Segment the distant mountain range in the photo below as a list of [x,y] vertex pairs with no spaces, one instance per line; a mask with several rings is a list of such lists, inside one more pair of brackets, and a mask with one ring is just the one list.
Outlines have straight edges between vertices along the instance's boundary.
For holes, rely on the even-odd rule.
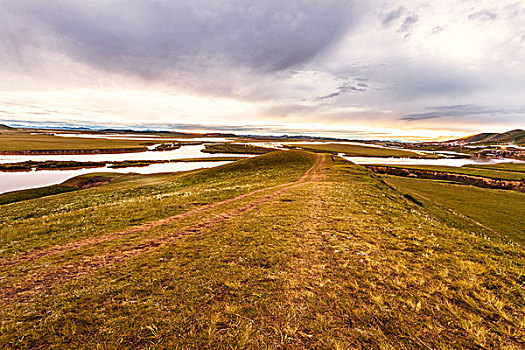
[[107,133],[122,133],[145,134],[168,134],[169,136],[184,137],[211,137],[232,138],[236,137],[247,138],[270,139],[285,140],[291,139],[304,140],[333,141],[344,141],[367,142],[372,142],[357,139],[353,140],[331,137],[304,135],[266,135],[240,134],[216,132],[198,133],[191,133],[166,130],[146,129],[134,129],[108,128],[86,127],[73,125],[71,126],[60,126],[52,125],[49,127],[24,125],[17,128],[8,126],[4,124],[0,124],[0,130],[20,130],[29,129],[33,130],[66,131],[78,131],[88,133],[98,132]]
[[497,144],[504,143],[520,145],[520,146],[525,145],[525,130],[520,129],[516,129],[503,133],[482,133],[462,138],[449,141],[447,142],[457,142],[465,144]]

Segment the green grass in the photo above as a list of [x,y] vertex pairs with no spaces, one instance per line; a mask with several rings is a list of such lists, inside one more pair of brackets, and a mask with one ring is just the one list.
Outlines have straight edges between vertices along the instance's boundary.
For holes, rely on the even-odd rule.
[[354,145],[346,144],[328,143],[326,144],[317,144],[304,146],[300,145],[287,145],[287,147],[292,148],[297,147],[301,149],[317,152],[325,152],[335,154],[343,153],[347,156],[364,157],[386,157],[409,158],[429,158],[431,159],[440,158],[440,156],[433,154],[421,154],[416,152],[403,150],[391,149],[369,146]]
[[460,185],[441,181],[425,179],[404,178],[391,176],[385,176],[386,181],[404,193],[407,193],[423,203],[425,207],[441,217],[451,219],[450,223],[472,231],[491,235],[495,234],[512,239],[525,245],[525,228],[523,220],[525,216],[525,193],[503,190],[489,189]]
[[[0,312],[0,348],[61,348],[244,349],[425,349],[521,349],[524,340],[524,248],[495,236],[480,235],[450,224],[446,216],[436,216],[409,200],[366,169],[336,157],[328,157],[322,180],[305,182],[264,203],[213,226],[203,228],[182,238],[99,268],[36,293],[4,303]],[[1,219],[11,224],[1,226],[2,259],[14,259],[27,251],[37,252],[49,247],[107,234],[119,229],[162,218],[254,190],[296,180],[313,164],[314,156],[304,152],[274,152],[263,156],[239,161],[221,167],[175,175],[131,176],[118,179],[106,186],[48,197],[44,203],[39,199],[1,206]],[[147,246],[148,240],[169,237],[180,231],[252,202],[254,198],[245,199],[124,237],[3,267],[0,273],[0,292],[60,268],[75,270],[75,265],[134,246]],[[255,195],[255,199],[265,198],[265,192]]]
[[163,161],[159,161],[139,160],[132,160],[128,161],[125,161],[111,162],[109,166],[107,167],[112,168],[118,168],[137,167],[144,167],[157,163],[165,163],[169,162],[169,160]]
[[[18,202],[50,196],[67,192],[77,191],[78,190],[85,187],[93,187],[92,184],[105,184],[119,177],[123,176],[123,174],[117,173],[91,173],[74,177],[65,181],[61,184],[54,185],[37,188],[14,191],[8,192],[0,195],[0,205]],[[47,198],[42,201],[51,200]]]
[[478,165],[469,165],[469,167],[473,168],[486,169],[512,172],[516,172],[525,173],[525,163],[498,163],[500,164]]
[[[136,224],[157,219],[198,207],[208,203],[232,197],[264,186],[282,183],[298,177],[310,166],[307,160],[312,158],[308,154],[292,157],[293,153],[279,154],[255,160],[245,160],[206,170],[199,170],[184,174],[136,175],[128,175],[114,181],[109,185],[68,194],[38,199],[2,206],[0,213],[0,246],[4,247],[0,255],[32,250],[36,247],[43,247],[67,243],[72,240],[100,235]],[[87,174],[73,179],[91,178],[93,174]]]
[[0,194],[0,205],[13,203],[27,200],[49,196],[66,192],[76,191],[78,188],[74,186],[66,185],[58,184],[60,185],[54,185],[32,189],[23,190],[8,192],[9,193]]
[[145,145],[153,144],[154,142],[145,141],[121,140],[94,138],[63,137],[46,134],[32,134],[26,131],[6,132],[0,135],[0,151],[19,151],[42,150],[82,150],[132,148],[142,150],[146,150]]
[[439,145],[432,145],[420,144],[417,143],[413,144],[406,144],[406,147],[408,147],[412,148],[416,150],[441,151],[449,152],[449,151],[466,154],[471,154],[475,153],[481,149],[465,147],[461,146]]
[[246,159],[245,157],[227,156],[225,157],[205,157],[189,158],[173,159],[169,162],[205,162],[224,161],[235,161],[239,160]]
[[517,169],[515,170],[502,170],[506,167],[495,167],[480,165],[470,165],[459,167],[446,166],[428,165],[385,165],[392,168],[408,169],[425,170],[442,172],[468,175],[485,177],[494,179],[513,180],[521,180],[525,179],[525,168],[521,172],[517,170],[520,167],[508,167],[508,169]]
[[36,168],[36,170],[57,170],[76,169],[92,167],[103,167],[107,164],[104,162],[88,162],[66,161],[27,161],[23,162],[13,163],[8,163],[0,164],[0,171],[27,171]]
[[154,151],[169,151],[179,149],[181,146],[181,144],[177,142],[175,143],[163,143],[157,146],[152,150]]
[[206,144],[205,147],[201,152],[210,153],[240,154],[252,154],[257,155],[264,154],[275,151],[275,149],[257,146],[245,144],[235,143],[216,143],[212,144]]
[[76,176],[63,182],[63,185],[69,185],[74,186],[78,188],[83,188],[92,187],[93,184],[98,184],[102,183],[105,184],[120,178],[127,176],[133,176],[129,174],[127,175],[122,173],[106,172],[97,172],[95,173],[90,173]]
[[245,157],[208,157],[206,158],[189,158],[166,160],[133,160],[108,162],[89,162],[67,161],[29,161],[14,163],[6,163],[0,164],[0,171],[28,171],[34,168],[37,170],[64,170],[99,167],[104,167],[107,165],[111,168],[116,168],[137,167],[148,166],[153,164],[182,162],[186,163],[195,162],[237,161]]
[[245,159],[244,157],[205,157],[201,158],[187,158],[167,160],[147,160],[125,161],[111,162],[110,168],[117,168],[136,167],[147,166],[152,164],[167,163],[177,163],[206,162],[234,161]]

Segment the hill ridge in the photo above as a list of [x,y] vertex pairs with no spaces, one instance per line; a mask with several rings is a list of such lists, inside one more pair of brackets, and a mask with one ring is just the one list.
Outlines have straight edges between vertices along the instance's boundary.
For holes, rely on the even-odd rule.
[[475,144],[500,143],[514,143],[520,145],[525,145],[525,130],[521,129],[515,129],[502,133],[481,133],[469,136],[462,138],[449,141],[447,142],[458,142],[468,144],[474,143]]
[[0,124],[0,130],[14,130],[17,129],[4,124]]

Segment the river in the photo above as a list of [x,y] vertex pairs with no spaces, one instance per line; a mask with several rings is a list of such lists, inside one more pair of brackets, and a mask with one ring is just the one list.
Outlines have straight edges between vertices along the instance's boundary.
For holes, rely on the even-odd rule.
[[212,154],[200,152],[204,149],[204,145],[194,145],[190,146],[183,146],[177,150],[167,151],[152,151],[131,153],[109,154],[96,154],[74,155],[0,155],[0,163],[14,163],[28,161],[45,161],[49,160],[54,161],[81,161],[104,162],[134,160],[166,160],[188,158],[209,158],[231,156],[239,157],[244,155],[232,154]]
[[474,164],[482,165],[485,164],[512,163],[523,163],[523,161],[505,158],[484,159],[474,158],[458,158],[425,159],[407,158],[392,158],[370,157],[349,157],[340,155],[344,158],[355,163],[364,165],[368,164],[385,165],[428,165],[447,166],[460,167],[465,165]]
[[[208,161],[204,162],[191,162],[187,163],[179,162],[156,164],[143,167],[133,167],[113,169],[105,167],[70,170],[44,170],[24,172],[0,172],[0,194],[11,191],[46,186],[60,183],[72,177],[84,174],[98,172],[110,172],[150,174],[155,173],[187,171],[202,168],[209,168],[229,163],[224,161]],[[62,155],[0,155],[0,163],[12,163],[28,161],[81,161],[104,162],[135,160],[166,160],[192,158],[243,157],[249,157],[249,155],[229,154],[212,154],[200,152],[204,149],[204,145],[181,146],[183,147],[172,151],[151,151],[132,153],[110,154]],[[520,162],[512,159],[492,159],[488,160],[472,159],[456,159],[452,158],[434,159],[388,158],[364,157],[342,157],[357,164],[425,165],[460,166],[471,164],[492,164],[504,162]],[[250,142],[254,145],[281,148],[286,144],[318,144],[323,142],[288,142],[284,143],[276,142]],[[119,137],[121,135],[90,135],[104,138]],[[212,138],[207,138],[206,141],[222,142],[226,139]],[[361,144],[352,141],[351,144],[370,146],[369,144]],[[188,141],[201,141],[201,139],[184,139]],[[74,137],[85,137],[85,134],[78,134]],[[135,139],[144,137],[144,135],[137,135]],[[130,137],[128,134],[121,137]],[[153,135],[151,139],[157,139]]]
[[[143,167],[132,167],[113,169],[105,167],[95,168],[88,168],[72,170],[43,170],[24,172],[0,172],[0,194],[12,191],[46,186],[60,183],[70,178],[84,174],[98,172],[113,172],[128,173],[132,172],[144,174],[185,171],[203,168],[213,167],[229,163],[224,161],[207,161],[205,162],[181,162],[154,164]],[[153,151],[133,153],[109,154],[67,155],[33,155],[29,156],[11,155],[0,155],[0,163],[12,163],[28,161],[45,161],[49,160],[56,161],[83,161],[104,162],[134,160],[166,160],[192,158],[243,157],[249,155],[227,154],[213,154],[200,152],[205,147],[202,145],[184,146],[176,150],[170,151]]]
[[229,163],[228,161],[208,161],[204,162],[194,162],[184,163],[186,162],[170,163],[154,164],[144,167],[133,167],[114,169],[105,167],[95,168],[88,168],[72,170],[44,170],[24,172],[0,172],[0,194],[12,191],[47,186],[61,183],[70,178],[84,174],[98,172],[138,173],[143,174],[147,174],[173,172],[187,171],[196,169],[213,167]]

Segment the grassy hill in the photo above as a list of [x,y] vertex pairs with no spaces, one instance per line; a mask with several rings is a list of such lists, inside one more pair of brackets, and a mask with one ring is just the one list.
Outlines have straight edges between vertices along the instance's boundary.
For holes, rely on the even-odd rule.
[[213,153],[236,154],[254,154],[259,155],[264,154],[275,151],[275,148],[270,148],[246,144],[232,143],[216,143],[212,144],[205,144],[205,149],[202,150],[202,152],[207,153]]
[[0,124],[0,131],[16,130],[15,128],[2,124]]
[[[243,160],[215,168],[175,174],[139,175],[119,178],[107,185],[18,202],[0,206],[0,320],[0,348],[44,348],[261,349],[441,349],[523,349],[525,309],[525,249],[507,236],[506,220],[500,220],[499,234],[470,224],[472,220],[446,210],[438,212],[429,204],[417,205],[402,187],[398,190],[364,168],[329,154],[316,154],[300,151],[281,151]],[[499,202],[522,203],[524,194],[507,191],[493,205],[497,211]]]
[[525,145],[525,131],[520,129],[516,129],[503,133],[483,133],[459,139],[452,141],[458,141],[464,143],[484,144],[499,143],[514,143],[518,145]]

